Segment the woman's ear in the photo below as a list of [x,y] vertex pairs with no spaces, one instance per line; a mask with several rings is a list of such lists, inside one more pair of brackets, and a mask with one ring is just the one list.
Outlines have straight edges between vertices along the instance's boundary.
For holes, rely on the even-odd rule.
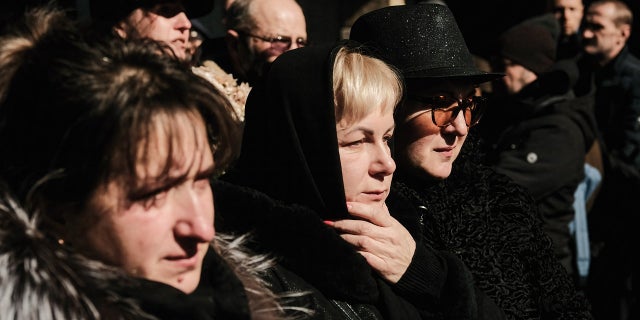
[[127,38],[129,26],[127,22],[123,20],[123,21],[118,22],[113,28],[113,29],[117,35],[118,34],[121,38],[125,39]]
[[58,243],[68,245],[71,243],[72,229],[70,228],[70,224],[76,224],[81,223],[78,219],[78,208],[74,205],[66,205],[57,207],[49,212],[44,221],[45,226],[43,230],[48,230],[49,234],[57,239]]
[[45,217],[44,218],[42,223],[43,225],[42,230],[47,230],[47,233],[52,237],[57,240],[58,244],[65,244],[68,242],[67,239],[68,238],[67,233],[65,219],[61,215],[55,214]]

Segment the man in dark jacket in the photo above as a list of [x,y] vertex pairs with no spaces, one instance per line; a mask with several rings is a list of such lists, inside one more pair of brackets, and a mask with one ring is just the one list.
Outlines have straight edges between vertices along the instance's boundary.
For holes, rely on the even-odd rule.
[[582,31],[583,45],[583,55],[580,61],[581,79],[575,93],[595,93],[595,111],[599,132],[599,139],[603,152],[604,175],[602,186],[589,217],[590,232],[594,250],[588,291],[594,307],[594,315],[609,319],[622,319],[631,312],[631,318],[637,317],[638,255],[629,253],[637,251],[631,246],[638,241],[635,221],[638,211],[637,196],[640,189],[640,60],[631,53],[627,44],[630,37],[633,20],[632,12],[624,2],[615,0],[592,1],[586,12]]
[[[505,95],[496,98],[480,126],[487,143],[487,163],[527,189],[535,199],[544,222],[545,230],[552,238],[556,255],[569,273],[573,273],[572,250],[569,224],[574,218],[574,193],[579,183],[583,180],[585,155],[594,138],[595,124],[586,99],[575,99],[571,88],[570,73],[575,73],[577,68],[554,68],[556,46],[552,35],[545,27],[532,23],[522,23],[504,32],[499,39],[499,59],[506,75],[503,80]],[[571,66],[569,60],[566,66]]]

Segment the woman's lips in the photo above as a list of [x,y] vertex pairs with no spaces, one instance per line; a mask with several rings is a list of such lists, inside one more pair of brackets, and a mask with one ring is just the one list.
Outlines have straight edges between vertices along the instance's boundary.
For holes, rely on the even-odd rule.
[[455,146],[451,147],[437,148],[435,148],[434,151],[439,153],[445,156],[449,157],[453,156],[453,151],[455,150]]
[[383,201],[386,199],[387,195],[387,190],[377,190],[375,191],[371,191],[363,192],[367,199],[371,201]]
[[189,255],[181,255],[169,256],[165,259],[176,265],[182,268],[190,269],[195,267],[197,265],[198,261],[198,254],[187,256]]

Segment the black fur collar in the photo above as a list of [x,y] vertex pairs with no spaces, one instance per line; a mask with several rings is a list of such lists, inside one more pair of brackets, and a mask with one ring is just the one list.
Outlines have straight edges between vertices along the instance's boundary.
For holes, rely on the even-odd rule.
[[250,232],[253,240],[248,245],[254,250],[260,253],[269,253],[276,257],[281,264],[295,273],[317,288],[329,298],[354,302],[370,303],[376,300],[378,296],[376,277],[364,258],[358,253],[333,230],[325,225],[319,215],[313,211],[302,206],[288,205],[278,202],[255,190],[216,180],[212,185],[214,190],[216,215],[216,228],[219,232],[242,234]]

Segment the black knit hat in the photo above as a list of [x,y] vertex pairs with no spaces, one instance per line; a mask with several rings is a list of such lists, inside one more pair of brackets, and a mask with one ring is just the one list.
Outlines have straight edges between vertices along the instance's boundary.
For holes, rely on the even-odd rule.
[[89,0],[91,19],[97,21],[104,23],[114,24],[127,17],[133,11],[138,8],[150,8],[157,4],[176,2],[180,2],[184,6],[186,15],[190,19],[201,17],[208,14],[213,10],[214,4],[214,0]]
[[386,61],[400,70],[406,78],[459,78],[468,80],[475,84],[493,80],[503,76],[503,74],[483,72],[475,64],[453,15],[447,6],[430,3],[419,3],[411,5],[390,6],[375,10],[359,17],[354,23],[350,32],[350,38],[373,48]]
[[530,23],[522,23],[512,27],[503,33],[498,39],[499,45],[499,53],[503,58],[507,58],[517,64],[521,65],[539,75],[551,69],[555,61],[556,55],[556,43],[549,29],[538,24]]

